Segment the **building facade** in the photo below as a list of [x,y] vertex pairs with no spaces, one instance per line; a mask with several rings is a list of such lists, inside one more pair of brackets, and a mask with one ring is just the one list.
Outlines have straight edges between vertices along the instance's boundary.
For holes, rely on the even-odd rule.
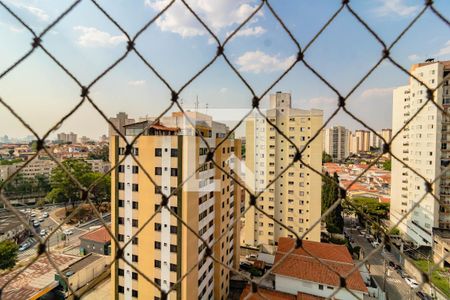
[[71,143],[73,144],[77,143],[77,134],[76,134],[72,132],[68,133],[58,133],[57,136],[57,140],[61,142],[67,143]]
[[[124,257],[137,268],[143,272],[164,290],[168,291],[184,274],[189,273],[177,287],[168,295],[168,299],[226,299],[228,295],[230,274],[227,269],[209,259],[203,259],[206,247],[195,235],[164,207],[146,226],[147,220],[158,210],[162,197],[159,192],[168,195],[183,183],[177,194],[169,198],[168,206],[193,230],[198,234],[210,245],[218,241],[213,250],[214,256],[228,266],[239,267],[239,224],[230,226],[234,220],[240,218],[240,206],[234,203],[240,199],[240,191],[234,182],[211,162],[204,164],[207,158],[208,150],[199,134],[205,139],[212,148],[217,148],[213,160],[228,172],[239,176],[238,160],[241,152],[240,140],[226,138],[229,129],[223,124],[215,122],[209,116],[194,112],[187,112],[188,118],[194,122],[195,129],[182,113],[174,113],[169,117],[164,117],[156,124],[149,120],[124,126],[126,138],[130,140],[140,133],[144,134],[137,139],[133,152],[143,167],[155,181],[159,187],[155,187],[131,156],[126,157],[124,162],[112,174],[112,230],[122,245],[132,238],[132,242],[124,249]],[[112,266],[113,295],[118,299],[159,299],[160,293],[156,288],[122,261],[118,259]],[[110,157],[115,163],[124,157],[125,143],[117,136],[112,136],[110,144]],[[116,253],[116,245],[112,243],[112,253]],[[131,237],[140,229],[142,230],[136,238]]]
[[350,132],[345,127],[341,126],[334,126],[324,130],[324,151],[332,157],[336,161],[341,161],[349,156],[349,138]]
[[[428,103],[418,114],[392,142],[392,152],[430,182],[434,181],[431,186],[434,194],[440,200],[440,204],[429,193],[410,214],[409,212],[426,192],[426,185],[420,177],[396,160],[392,159],[392,181],[390,217],[394,225],[403,217],[407,214],[406,218],[401,222],[398,228],[417,244],[432,246],[432,227],[450,228],[450,176],[446,175],[435,181],[439,176],[444,168],[450,163],[450,135],[448,130],[450,122],[434,104]],[[409,85],[396,88],[393,93],[393,123],[392,130],[397,133],[405,124],[427,101],[427,88],[411,77]],[[433,89],[450,73],[450,61],[443,62],[426,62],[413,65],[410,72]],[[445,111],[449,111],[450,101],[448,80],[434,92],[434,99]]]
[[[125,131],[124,126],[134,123],[135,121],[134,119],[130,119],[127,114],[123,112],[119,112],[114,119],[114,117],[109,118],[109,120],[117,129],[120,133],[124,135]],[[110,137],[118,135],[117,131],[110,125],[109,126],[108,132]]]
[[[308,145],[302,155],[302,159],[317,170],[321,170],[322,166],[323,137],[320,129],[323,123],[323,112],[319,110],[304,110],[291,108],[291,94],[278,92],[270,96],[270,108],[266,113],[270,121],[275,124],[288,137],[290,141],[281,136],[264,118],[257,115],[250,116],[246,121],[246,167],[245,176],[246,182],[255,192],[264,191],[257,201],[257,205],[269,215],[281,222],[300,235],[304,234],[321,215],[321,177],[298,162],[281,176],[276,178],[292,161],[296,151],[290,140],[301,150],[316,132],[320,131],[319,135]],[[245,215],[245,223],[243,243],[250,246],[261,247],[270,252],[274,251],[274,247],[280,237],[292,236],[291,232],[277,224],[252,207]],[[320,241],[320,226],[315,226],[305,239]],[[276,181],[266,189],[272,180]],[[250,195],[246,195],[248,204]]]

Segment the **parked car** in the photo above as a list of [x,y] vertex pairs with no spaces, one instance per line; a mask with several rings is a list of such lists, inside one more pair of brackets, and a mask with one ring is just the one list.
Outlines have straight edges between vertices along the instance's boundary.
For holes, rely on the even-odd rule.
[[399,275],[403,278],[407,277],[408,275],[405,271],[400,268],[399,268],[396,270]]
[[36,217],[36,213],[32,212],[30,215],[30,217]]
[[40,236],[42,236],[42,237],[46,235],[47,233],[48,232],[44,229],[43,228],[40,232]]
[[48,212],[44,212],[42,216],[45,218],[48,218],[49,216]]
[[18,250],[20,251],[24,251],[29,248],[30,244],[27,242],[24,243],[20,246]]
[[40,222],[44,222],[44,217],[39,217],[38,220]]
[[414,279],[410,277],[405,277],[404,279],[407,284],[412,288],[414,289],[418,287],[419,286],[418,282]]
[[419,291],[415,294],[422,300],[432,300],[433,298],[429,295],[422,291]]
[[377,247],[381,244],[376,240],[374,240],[371,244],[375,249]]
[[73,233],[74,232],[70,229],[67,229],[62,232],[66,235],[72,235]]
[[249,260],[256,260],[257,258],[257,254],[248,254],[250,255],[246,255],[246,259]]
[[33,227],[39,227],[40,225],[39,221],[34,221],[33,223]]

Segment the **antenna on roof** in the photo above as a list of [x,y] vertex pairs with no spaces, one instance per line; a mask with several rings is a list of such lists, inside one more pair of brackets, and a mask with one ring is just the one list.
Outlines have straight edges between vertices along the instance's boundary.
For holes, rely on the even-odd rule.
[[196,97],[195,106],[195,110],[198,111],[199,102],[198,98],[198,94]]
[[205,114],[207,114],[208,108],[208,103],[206,103],[205,108]]

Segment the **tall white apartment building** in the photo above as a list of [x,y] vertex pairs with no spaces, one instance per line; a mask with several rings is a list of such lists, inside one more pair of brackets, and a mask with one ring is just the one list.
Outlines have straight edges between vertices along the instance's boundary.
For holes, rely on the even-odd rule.
[[334,126],[324,130],[324,151],[332,157],[334,161],[339,161],[343,160],[349,156],[349,138],[350,132],[345,127],[341,126]]
[[[430,194],[425,197],[418,207],[408,214],[415,203],[419,201],[426,191],[426,186],[422,179],[413,172],[394,159],[392,159],[392,174],[390,218],[394,225],[407,213],[406,219],[397,227],[418,245],[432,245],[432,227],[450,228],[450,176],[446,175],[431,185],[433,192],[440,200],[440,205]],[[430,182],[439,176],[445,166],[450,163],[450,119],[444,117],[440,110],[432,103],[427,105],[392,142],[392,152]],[[402,127],[427,100],[427,88],[411,77],[409,84],[395,89],[393,95],[393,132],[399,131]],[[438,62],[432,61],[413,65],[410,72],[433,89],[450,73],[450,61]],[[434,100],[448,112],[450,105],[449,81],[447,81],[434,92]]]
[[[296,151],[293,145],[281,135],[260,115],[255,114],[246,119],[246,181],[256,192],[265,190],[256,201],[259,208],[300,235],[304,234],[321,215],[321,177],[317,174],[298,162],[281,176],[276,178],[293,161]],[[323,135],[322,131],[307,147],[306,144],[320,129],[323,123],[323,112],[317,109],[307,110],[292,108],[291,103],[291,94],[279,92],[270,96],[270,108],[266,113],[269,120],[274,124],[299,148],[306,147],[302,155],[302,159],[319,172],[322,167]],[[272,252],[280,237],[293,237],[292,233],[261,213],[252,208],[245,214],[245,222],[243,244],[259,247]],[[305,238],[314,241],[320,241],[320,226],[316,226]],[[265,188],[271,181],[275,181],[269,188]],[[250,195],[246,194],[248,204]]]

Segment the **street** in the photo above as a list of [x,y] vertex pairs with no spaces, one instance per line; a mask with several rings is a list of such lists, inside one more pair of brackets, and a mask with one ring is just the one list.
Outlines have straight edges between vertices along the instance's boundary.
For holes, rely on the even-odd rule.
[[[415,294],[415,292],[408,286],[403,278],[392,268],[385,266],[385,259],[380,248],[380,250],[373,254],[368,260],[369,265],[368,267],[370,273],[382,289],[385,287],[385,291],[387,294],[387,299],[405,299],[403,300],[419,299]],[[346,230],[355,243],[360,246],[365,256],[369,255],[375,248],[368,241],[355,227],[351,221],[346,218]],[[386,270],[386,279],[384,283],[384,274]]]
[[[47,242],[47,248],[52,249],[56,246],[60,245],[65,247],[72,246],[79,244],[79,236],[80,236],[87,232],[89,228],[80,228],[68,225],[63,225],[56,233],[52,234]],[[41,216],[45,212],[49,213],[49,217],[44,218],[44,222],[43,220],[38,227],[34,228],[38,235],[42,229],[46,230],[47,234],[44,238],[50,233],[58,226],[58,222],[52,217],[52,211],[59,208],[46,208],[42,210],[32,210],[36,215],[35,219]],[[36,247],[39,241],[34,237],[30,237],[28,241],[31,242],[31,246],[27,249],[23,251],[19,252],[18,259],[20,261],[27,259],[35,255],[36,251]],[[66,241],[63,241],[61,238],[64,229],[69,229],[73,232],[71,235],[67,235]]]

